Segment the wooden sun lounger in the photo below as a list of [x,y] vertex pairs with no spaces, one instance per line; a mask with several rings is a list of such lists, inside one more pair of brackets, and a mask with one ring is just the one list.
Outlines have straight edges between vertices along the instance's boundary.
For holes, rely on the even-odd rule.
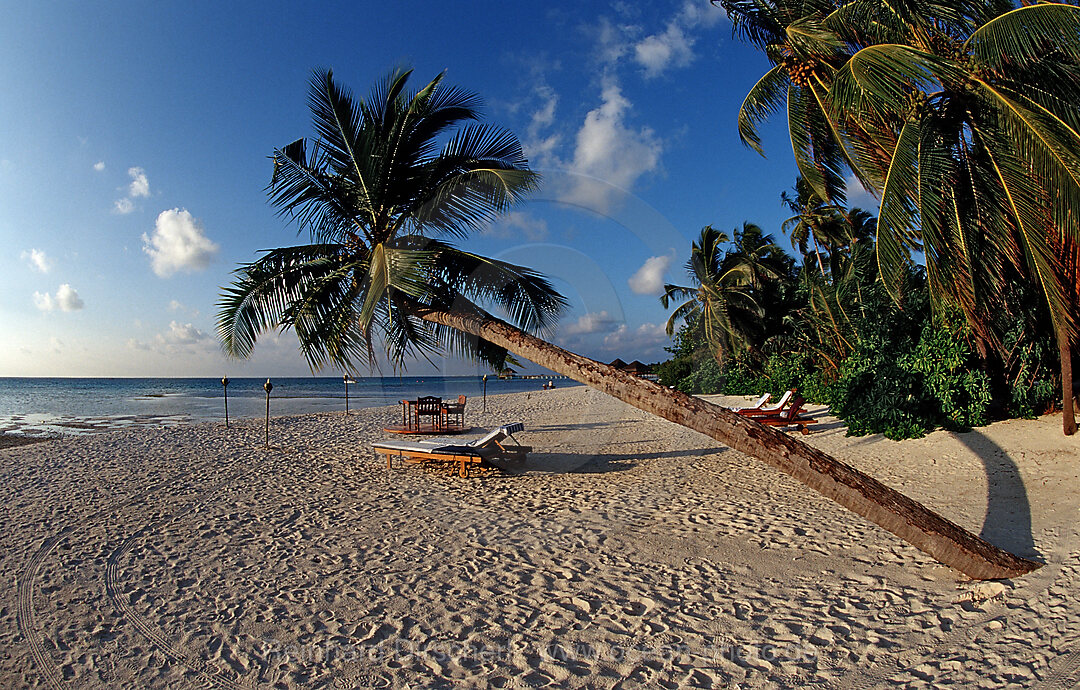
[[499,427],[481,438],[470,442],[462,442],[451,439],[433,439],[420,441],[404,440],[385,440],[373,444],[373,452],[386,455],[388,469],[392,467],[392,459],[396,457],[408,462],[420,463],[429,462],[443,462],[457,465],[459,476],[468,477],[469,467],[490,464],[494,461],[523,461],[531,447],[505,442],[514,433],[524,431],[524,424],[514,423]]
[[810,432],[806,425],[817,423],[819,420],[799,415],[805,402],[801,396],[796,396],[792,401],[791,407],[777,415],[753,417],[754,420],[767,425],[780,427],[797,426],[802,434],[806,435]]
[[745,407],[729,408],[734,412],[742,414],[747,414],[753,411],[760,411],[767,400],[771,397],[771,393],[766,393],[750,405]]
[[784,407],[796,394],[796,389],[792,389],[785,393],[776,404],[768,407],[740,409],[734,411],[742,415],[756,418],[761,417],[781,415],[784,411]]

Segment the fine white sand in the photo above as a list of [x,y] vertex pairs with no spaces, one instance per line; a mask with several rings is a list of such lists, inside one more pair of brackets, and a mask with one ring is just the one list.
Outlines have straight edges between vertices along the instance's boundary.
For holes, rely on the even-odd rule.
[[470,399],[467,421],[478,428],[522,420],[527,428],[517,440],[536,449],[522,470],[465,479],[412,466],[391,470],[369,450],[399,411],[383,409],[273,419],[269,451],[257,421],[117,432],[0,449],[0,687],[225,687],[802,687],[1072,687],[1080,677],[1080,611],[1076,489],[1080,463],[1077,441],[1060,434],[1060,417],[999,423],[965,434],[938,432],[914,442],[845,437],[842,424],[826,415],[808,440],[1004,547],[1048,564],[1023,579],[978,585],[760,462],[585,388],[490,397],[486,414]]

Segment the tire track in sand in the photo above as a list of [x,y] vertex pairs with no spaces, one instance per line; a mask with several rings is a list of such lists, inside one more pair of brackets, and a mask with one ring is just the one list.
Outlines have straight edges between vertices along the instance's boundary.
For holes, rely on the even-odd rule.
[[132,608],[117,591],[119,560],[132,551],[134,547],[143,537],[176,520],[193,512],[224,487],[232,483],[251,469],[238,473],[200,494],[199,498],[190,502],[186,508],[172,515],[146,525],[132,534],[119,546],[110,553],[107,562],[105,582],[107,596],[119,613],[134,626],[139,633],[154,647],[164,655],[181,664],[211,685],[229,690],[250,690],[250,686],[243,685],[225,676],[222,672],[172,644],[164,634]]
[[56,535],[46,540],[33,554],[18,578],[17,597],[17,626],[22,637],[27,641],[34,663],[43,674],[48,685],[56,690],[61,689],[61,675],[44,649],[44,639],[38,632],[34,623],[33,588],[39,570],[43,561],[62,539],[73,530],[69,525]]
[[[66,525],[55,535],[46,539],[25,564],[17,579],[17,601],[16,622],[19,633],[27,642],[33,662],[44,677],[47,685],[55,690],[63,688],[62,675],[48,653],[36,623],[36,613],[33,602],[34,588],[43,563],[61,542],[76,532],[78,526]],[[79,524],[84,527],[95,527],[99,518],[141,501],[164,488],[176,484],[182,479],[192,477],[195,473],[190,468],[173,475],[127,498],[109,505],[80,519]],[[138,630],[163,653],[169,655],[201,676],[205,676],[207,672],[192,667],[187,661],[185,654],[176,650],[159,634],[146,635],[147,631],[156,632],[132,611],[130,619]],[[110,569],[115,581],[116,569],[113,557],[119,558],[118,549],[111,554],[106,570],[106,590],[116,609],[122,612],[125,606],[114,597],[115,591],[110,592]],[[231,482],[256,469],[262,462],[249,464],[245,470],[238,472],[201,493],[200,497],[212,495]],[[213,676],[206,679],[218,686],[238,690],[250,690],[227,678]],[[147,531],[149,526],[144,526],[121,545],[129,551],[137,536]],[[187,509],[174,517],[157,521],[156,526],[189,512],[202,503],[194,499]],[[215,464],[220,463],[220,459],[213,459],[203,463],[199,470],[206,469]],[[164,644],[160,646],[155,638],[159,638]],[[237,461],[247,462],[246,458]]]

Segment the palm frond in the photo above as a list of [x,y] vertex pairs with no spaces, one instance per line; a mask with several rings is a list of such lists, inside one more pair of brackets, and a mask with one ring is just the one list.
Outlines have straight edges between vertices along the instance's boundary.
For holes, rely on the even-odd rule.
[[761,140],[757,130],[759,124],[777,112],[786,102],[787,91],[790,81],[786,69],[779,65],[770,70],[753,86],[740,107],[738,118],[738,129],[741,142],[764,156]]
[[973,32],[966,42],[965,51],[969,51],[979,65],[991,70],[1009,70],[1027,65],[1040,63],[1048,59],[1062,59],[1073,64],[1080,63],[1080,7],[1054,2],[1048,2],[1021,7],[992,18]]

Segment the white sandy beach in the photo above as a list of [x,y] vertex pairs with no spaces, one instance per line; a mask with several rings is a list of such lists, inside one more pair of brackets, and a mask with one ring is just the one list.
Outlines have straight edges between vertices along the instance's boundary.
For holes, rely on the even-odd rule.
[[938,432],[914,442],[845,437],[842,424],[827,416],[806,439],[1008,549],[1048,563],[1027,577],[979,588],[898,539],[758,461],[585,388],[490,397],[486,414],[470,399],[467,420],[478,429],[521,420],[527,429],[517,439],[535,449],[523,471],[463,479],[410,466],[391,470],[369,450],[398,410],[380,409],[273,419],[269,451],[257,421],[118,432],[0,449],[0,686],[64,688],[669,687],[1072,687],[1080,678],[1080,566],[1076,492],[1080,463],[1077,440],[1061,436],[1059,416],[999,423],[964,434]]

